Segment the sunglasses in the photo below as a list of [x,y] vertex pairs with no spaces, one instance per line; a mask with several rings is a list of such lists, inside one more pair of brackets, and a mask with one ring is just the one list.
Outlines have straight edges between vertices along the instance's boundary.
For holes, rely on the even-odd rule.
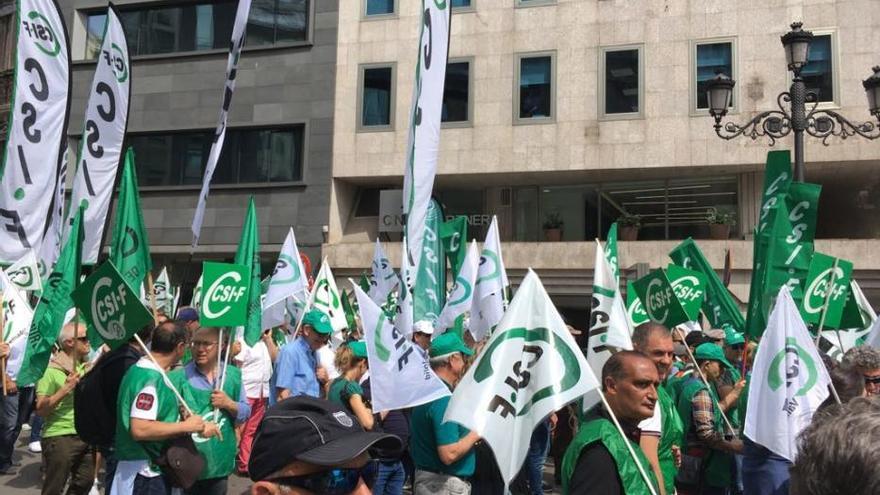
[[77,341],[86,343],[90,341],[89,340],[87,336],[83,336],[81,337],[77,337],[76,339]]
[[744,350],[745,346],[742,344],[737,344],[729,346],[732,350],[739,351]]
[[299,476],[277,478],[270,480],[284,486],[301,488],[316,493],[327,495],[346,495],[354,491],[360,483],[361,469],[333,469],[328,471]]
[[878,377],[864,377],[864,380],[866,384],[870,384],[875,385],[880,384],[880,376],[876,376]]

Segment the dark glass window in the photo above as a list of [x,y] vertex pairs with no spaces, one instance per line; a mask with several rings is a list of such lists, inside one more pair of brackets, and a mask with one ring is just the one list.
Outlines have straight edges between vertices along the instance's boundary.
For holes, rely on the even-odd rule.
[[366,0],[366,16],[377,15],[385,15],[394,13],[394,4],[395,0]]
[[451,3],[451,7],[455,8],[460,7],[467,7],[471,6],[471,0],[452,0]]
[[392,67],[379,67],[377,68],[367,68],[363,70],[362,107],[362,126],[387,126],[391,123]]
[[[290,128],[266,129],[231,129],[227,131],[223,149],[213,179],[214,184],[285,182],[300,180],[302,175],[303,153],[303,125]],[[139,182],[142,186],[168,186],[201,184],[213,137],[213,130],[162,134],[154,133],[129,136],[129,144],[134,148]]]
[[442,111],[442,122],[465,122],[469,120],[469,76],[470,62],[455,62],[447,65],[445,78]]
[[819,102],[829,102],[834,100],[833,77],[833,68],[832,45],[831,34],[825,35],[815,35],[810,44],[808,63],[804,66],[801,73],[808,92],[816,93]]
[[[120,15],[132,55],[162,54],[228,48],[233,28],[237,2],[230,0],[220,0],[212,2],[202,2],[179,5],[145,6],[120,9]],[[307,40],[309,0],[253,0],[248,20],[246,46],[259,46]],[[88,16],[87,23],[86,57],[91,59],[96,56],[103,38],[103,28],[107,14],[97,13]]]
[[605,103],[605,114],[638,113],[640,108],[639,95],[639,49],[626,49],[626,50],[605,51]]
[[[716,74],[723,73],[730,77],[734,77],[732,62],[732,43],[727,42],[700,44],[696,46],[696,109],[708,109],[707,90],[707,84],[710,79],[714,78]],[[731,99],[731,107],[733,104]]]
[[520,119],[551,117],[552,104],[552,58],[548,56],[540,56],[536,57],[520,58],[519,103],[520,101],[519,114]]
[[361,193],[355,212],[355,217],[372,217],[379,216],[380,212],[380,193],[381,189],[377,188],[366,188],[361,189]]

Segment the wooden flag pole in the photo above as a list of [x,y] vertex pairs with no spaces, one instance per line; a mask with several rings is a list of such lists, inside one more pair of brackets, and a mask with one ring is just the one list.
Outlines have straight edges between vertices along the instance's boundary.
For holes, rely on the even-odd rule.
[[[6,321],[5,314],[3,293],[0,291],[0,343],[5,343],[5,331]],[[0,380],[2,380],[2,391],[4,398],[8,393],[6,379],[6,371],[8,355],[0,359]]]
[[[830,275],[830,280],[826,288],[826,293],[816,337],[815,340],[815,344],[818,350],[819,340],[821,337],[821,331],[823,330],[827,311],[831,298],[831,294],[832,294],[838,267],[839,258],[834,258],[834,263]],[[842,350],[842,342],[839,343]]]
[[159,318],[158,317],[158,313],[156,299],[154,291],[154,283],[152,273],[151,271],[148,271],[147,276],[147,288],[149,295],[150,303],[154,321],[154,325],[158,325]]
[[[704,384],[710,389],[711,386],[700,368],[694,356],[689,347],[685,343],[685,348],[699,376]],[[717,407],[726,425],[731,433],[735,435],[736,432],[724,411],[720,406],[719,402],[714,400],[710,392],[710,397],[713,401],[715,407]],[[678,331],[683,342],[685,341],[685,336],[680,328],[676,327],[675,330]]]
[[641,476],[648,486],[651,495],[658,495],[645,469],[642,465],[633,448],[630,441],[626,435],[615,414],[608,403],[600,386],[597,390],[602,403],[612,420],[617,430],[620,434],[626,447],[635,463]]

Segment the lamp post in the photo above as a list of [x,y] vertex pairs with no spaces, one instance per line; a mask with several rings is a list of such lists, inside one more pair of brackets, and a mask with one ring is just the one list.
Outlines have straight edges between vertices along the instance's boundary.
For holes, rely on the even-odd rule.
[[[821,139],[825,146],[832,135],[843,139],[857,135],[870,139],[877,139],[880,135],[880,127],[872,122],[853,123],[835,111],[817,109],[818,99],[817,94],[807,91],[800,73],[809,60],[809,49],[813,34],[802,30],[802,22],[791,23],[792,30],[781,37],[786,56],[788,70],[792,72],[792,83],[789,91],[780,93],[777,97],[778,110],[764,111],[742,125],[731,122],[721,123],[722,118],[726,115],[732,100],[732,92],[736,82],[730,77],[720,72],[707,83],[707,94],[710,114],[715,120],[714,128],[719,137],[728,140],[741,136],[747,136],[754,140],[766,136],[771,146],[778,140],[794,132],[795,180],[804,182],[804,132]],[[880,121],[880,66],[874,66],[874,74],[863,82],[868,100],[869,112]]]

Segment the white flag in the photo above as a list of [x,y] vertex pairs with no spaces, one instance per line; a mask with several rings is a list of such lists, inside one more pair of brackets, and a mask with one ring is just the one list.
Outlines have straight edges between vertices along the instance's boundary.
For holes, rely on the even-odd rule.
[[307,291],[307,280],[298,249],[292,227],[289,231],[278,257],[266,294],[264,308],[271,307],[281,302],[291,295],[296,295],[304,299]]
[[286,301],[284,300],[279,301],[270,306],[266,304],[267,299],[265,295],[262,296],[261,329],[265,331],[272,328],[284,325],[287,321]]
[[171,318],[174,314],[169,312],[172,308],[172,304],[173,298],[169,291],[170,289],[170,282],[166,267],[163,267],[159,275],[156,279],[153,286],[153,292],[157,309],[162,311]]
[[342,330],[348,327],[348,323],[342,306],[340,293],[338,289],[330,267],[325,258],[315,280],[313,289],[310,295],[309,303],[309,307],[321,310],[329,317],[331,325],[334,331],[330,341],[331,347],[335,348],[343,342]]
[[744,433],[751,440],[765,447],[776,454],[793,462],[797,452],[796,436],[809,424],[816,409],[829,395],[830,378],[796,305],[790,296],[788,287],[783,285],[769,318],[768,324],[755,357],[749,391]]
[[207,198],[209,193],[210,183],[224,144],[229,109],[234,91],[238,64],[242,48],[244,44],[247,25],[251,4],[251,0],[238,0],[238,5],[234,22],[227,64],[226,78],[219,118],[212,145],[210,150],[197,206],[191,228],[193,235],[192,247],[195,248],[198,244]]
[[191,302],[189,306],[198,310],[200,309],[201,296],[203,280],[203,275],[200,275],[195,286],[193,290],[193,294]]
[[414,346],[411,340],[405,337],[403,331],[392,325],[378,306],[355,283],[354,288],[359,308],[369,360],[373,411],[378,412],[412,407],[432,401],[451,394],[444,382],[438,378],[428,364],[426,355]]
[[397,314],[394,320],[394,326],[399,329],[408,337],[412,334],[412,330],[414,325],[414,299],[412,292],[415,276],[415,267],[409,263],[407,255],[407,238],[404,236],[401,246],[401,263],[400,272],[402,284],[399,284],[399,288],[394,303],[397,309]]
[[111,3],[108,9],[103,41],[99,52],[89,97],[86,107],[83,128],[84,135],[80,142],[68,218],[68,226],[72,223],[80,205],[85,205],[83,224],[82,263],[87,264],[97,263],[101,242],[119,163],[122,155],[122,147],[127,125],[131,79],[130,57],[124,31],[115,8]]
[[3,288],[3,299],[2,308],[4,315],[3,339],[10,347],[10,353],[7,363],[6,372],[13,380],[16,378],[22,363],[34,313],[27,301],[26,293],[8,279],[5,272],[0,272],[0,284]]
[[49,215],[47,230],[39,251],[38,264],[41,280],[47,280],[60,253],[62,244],[64,223],[63,216],[68,165],[68,150],[66,140],[62,147],[62,164],[58,174],[55,190],[55,195]]
[[457,277],[443,309],[435,325],[435,337],[441,335],[443,330],[452,326],[457,318],[471,308],[474,294],[474,284],[476,280],[479,263],[479,254],[476,242],[474,239],[469,247]]
[[448,2],[422,2],[418,55],[411,111],[403,190],[403,211],[406,224],[405,231],[408,241],[408,256],[417,269],[422,255],[422,247],[429,201],[432,193],[438,159],[443,98],[450,32],[451,10]]
[[25,256],[5,270],[6,275],[10,281],[24,291],[42,291],[42,286],[38,264],[36,257],[33,250],[28,250]]
[[501,319],[504,313],[504,291],[509,284],[502,256],[500,240],[497,223],[497,219],[494,215],[491,224],[488,230],[481,254],[477,278],[475,282],[469,329],[475,340],[481,340]]
[[378,238],[375,243],[374,254],[371,268],[369,296],[376,304],[381,305],[385,303],[389,293],[395,289],[399,284],[399,279],[386,255]]
[[516,476],[526,456],[534,427],[550,414],[598,387],[599,383],[535,273],[529,270],[504,316],[482,352],[455,389],[443,421],[454,421],[476,432],[487,441],[493,451],[503,478],[508,482]]

